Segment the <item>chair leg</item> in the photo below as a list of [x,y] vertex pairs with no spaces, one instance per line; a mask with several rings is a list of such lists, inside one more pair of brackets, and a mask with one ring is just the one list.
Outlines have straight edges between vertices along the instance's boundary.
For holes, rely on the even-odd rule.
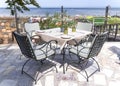
[[43,61],[47,60],[45,59],[47,58],[40,60],[41,64],[43,65],[44,64]]
[[33,78],[31,75],[24,71],[22,72],[24,73],[35,81],[36,84],[37,80],[38,79]]
[[69,66],[69,64],[67,64],[66,68],[66,72]]
[[86,77],[88,83],[89,80],[89,77],[87,71],[85,69],[88,63],[88,61],[83,62],[84,66],[81,66],[81,69],[84,70],[84,71],[86,75],[85,79]]
[[81,67],[84,71],[86,75],[87,83],[89,81],[89,77],[93,75],[96,71],[100,71],[100,68],[98,62],[93,58],[92,58],[96,63],[98,67],[98,69],[91,74],[89,76],[87,72],[84,68],[87,66],[88,62],[88,60],[85,64],[83,69],[82,65]]
[[52,56],[52,59],[54,59],[56,54],[55,52]]
[[56,66],[55,64],[56,73],[58,73],[58,71]]
[[100,71],[100,67],[97,61],[93,58],[92,58],[96,63],[98,67],[98,71]]
[[23,55],[21,54],[20,53],[19,59],[21,60]]
[[[23,74],[24,73],[35,81],[35,85],[37,82],[37,77],[35,78],[34,79],[31,75],[24,71],[24,69],[25,65],[32,59],[29,59],[23,64],[21,73]],[[38,75],[38,74],[37,73],[37,75]]]
[[78,65],[81,61],[81,59],[79,55],[78,54],[76,55],[76,54],[69,51],[69,54],[68,55],[70,56],[71,60],[72,58],[71,54],[73,54],[77,56],[78,60],[79,60],[78,63]]
[[86,75],[87,83],[89,81],[89,77],[87,71],[84,69]]
[[23,74],[24,69],[25,65],[32,59],[29,59],[23,64],[21,73]]

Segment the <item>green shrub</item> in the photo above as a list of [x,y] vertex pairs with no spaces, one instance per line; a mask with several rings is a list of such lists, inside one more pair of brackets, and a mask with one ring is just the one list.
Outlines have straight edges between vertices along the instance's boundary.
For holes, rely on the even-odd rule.
[[120,23],[120,18],[114,17],[112,17],[108,19],[108,24],[111,24]]

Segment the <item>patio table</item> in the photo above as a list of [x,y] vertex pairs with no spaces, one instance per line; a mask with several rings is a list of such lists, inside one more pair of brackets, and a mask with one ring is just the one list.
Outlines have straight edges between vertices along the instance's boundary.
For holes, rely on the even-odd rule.
[[[64,52],[62,53],[63,55],[63,60],[64,62],[65,55],[65,51],[64,50],[66,47],[67,42],[70,41],[72,42],[73,39],[80,41],[80,40],[88,35],[89,35],[93,32],[88,31],[78,30],[75,31],[77,32],[72,32],[72,30],[70,27],[68,30],[68,34],[64,34],[63,31],[62,33],[60,28],[54,28],[52,29],[44,30],[36,31],[36,34],[41,36],[41,37],[44,41],[57,40],[59,45],[60,45],[60,52]],[[63,66],[63,73],[65,73],[64,63]]]
[[64,33],[60,31],[60,28],[56,28],[52,29],[44,30],[36,31],[36,34],[41,36],[41,37],[44,41],[57,40],[59,45],[60,45],[60,51],[62,51],[65,46],[68,40],[69,41],[73,39],[78,40],[80,40],[86,36],[91,34],[93,32],[88,31],[78,30],[76,32],[72,32],[72,30],[70,29],[68,29],[68,34],[64,34]]

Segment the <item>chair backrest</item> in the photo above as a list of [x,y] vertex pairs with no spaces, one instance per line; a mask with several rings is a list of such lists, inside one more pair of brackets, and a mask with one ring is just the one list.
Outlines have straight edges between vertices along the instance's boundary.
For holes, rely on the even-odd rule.
[[97,18],[93,18],[93,24],[96,25],[103,25],[105,21],[105,18],[101,17],[95,17]]
[[90,23],[88,23],[78,22],[76,28],[76,29],[80,30],[91,31],[92,31],[92,29],[93,25]]
[[23,55],[28,58],[36,59],[36,57],[33,50],[28,38],[25,34],[23,35],[24,34],[20,34],[15,31],[14,33],[13,31],[13,35],[14,35],[16,40]]
[[25,30],[27,33],[27,35],[28,33],[31,37],[33,33],[35,30],[40,30],[40,27],[38,22],[34,23],[28,23],[30,22],[26,23],[25,22],[24,28],[25,26]]
[[36,30],[40,30],[40,27],[38,22],[32,23],[28,22],[24,24],[25,30],[25,31],[27,34],[27,36],[33,48],[34,45],[31,38],[32,36],[36,35],[35,32]]
[[106,32],[102,34],[97,34],[93,40],[90,50],[89,55],[88,53],[88,58],[97,56],[98,55],[100,51],[108,36],[108,32]]

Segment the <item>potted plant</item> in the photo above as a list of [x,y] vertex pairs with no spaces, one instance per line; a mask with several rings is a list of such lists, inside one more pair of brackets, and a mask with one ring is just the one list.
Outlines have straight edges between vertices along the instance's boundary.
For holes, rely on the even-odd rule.
[[72,32],[76,32],[76,24],[77,24],[75,20],[71,20],[70,25],[71,29],[72,27]]
[[66,20],[63,22],[62,28],[64,28],[64,34],[68,34],[68,30],[69,24]]
[[72,32],[76,32],[76,22],[74,22],[72,26]]

